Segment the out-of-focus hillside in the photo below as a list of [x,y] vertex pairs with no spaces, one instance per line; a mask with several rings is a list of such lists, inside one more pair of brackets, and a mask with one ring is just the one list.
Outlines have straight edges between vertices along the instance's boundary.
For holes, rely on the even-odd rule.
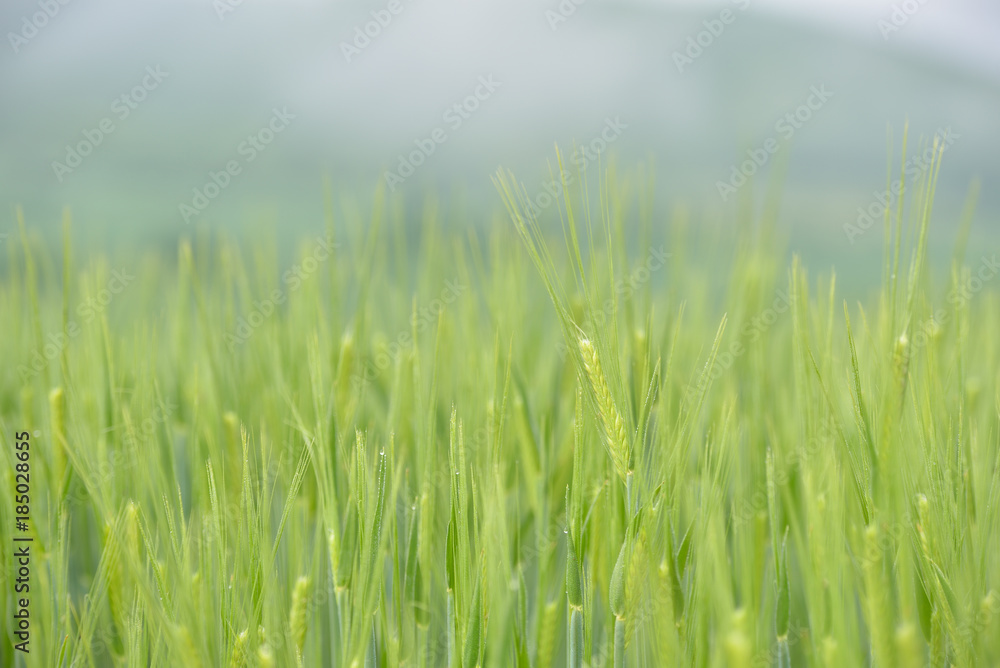
[[[876,257],[881,233],[863,234],[852,243],[844,230],[885,186],[888,125],[898,141],[905,118],[911,123],[911,154],[917,138],[952,128],[939,187],[937,231],[948,240],[971,180],[981,177],[984,187],[974,233],[989,238],[1000,209],[1000,75],[988,57],[940,47],[923,49],[909,37],[928,32],[929,4],[882,39],[885,24],[852,33],[817,13],[783,12],[773,3],[628,4],[595,0],[474,6],[448,0],[421,0],[329,6],[305,0],[290,3],[184,2],[129,3],[106,0],[62,5],[29,40],[8,37],[1,54],[0,197],[6,212],[22,203],[31,223],[54,232],[62,205],[71,205],[81,241],[100,247],[122,239],[170,241],[193,223],[244,231],[263,219],[301,228],[320,224],[323,174],[329,175],[335,191],[366,199],[391,170],[393,187],[416,206],[430,188],[474,213],[498,205],[489,177],[499,164],[513,168],[529,190],[541,194],[554,142],[606,145],[624,169],[649,157],[656,163],[662,206],[683,202],[697,215],[730,216],[749,185],[722,200],[720,182],[738,185],[733,169],[775,141],[778,148],[758,171],[757,199],[770,175],[786,170],[781,220],[793,228],[796,246],[835,258]],[[0,27],[24,36],[26,21],[41,5],[21,2],[0,9]],[[101,140],[74,168],[67,150],[89,137]],[[286,120],[269,143],[248,138],[266,139],[276,113]],[[997,19],[980,5],[962,5],[983,12],[984,24]],[[872,15],[892,19],[890,2]]]

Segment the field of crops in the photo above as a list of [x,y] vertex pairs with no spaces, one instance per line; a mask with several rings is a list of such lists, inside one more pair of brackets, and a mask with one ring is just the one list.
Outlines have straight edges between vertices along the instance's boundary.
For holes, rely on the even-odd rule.
[[[68,217],[63,247],[42,244],[28,220],[2,245],[8,259],[0,288],[0,459],[4,638],[0,666],[533,666],[878,666],[1000,665],[1000,297],[997,256],[966,247],[968,212],[931,210],[937,161],[868,235],[885,235],[883,279],[865,299],[844,299],[832,270],[814,271],[784,249],[770,206],[741,207],[737,225],[711,226],[680,212],[667,218],[655,215],[648,172],[577,175],[577,187],[540,212],[513,175],[500,171],[495,179],[501,202],[492,221],[457,220],[430,197],[417,221],[380,193],[369,216],[334,205],[288,263],[271,238],[233,239],[206,233],[181,242],[177,252],[78,257]],[[941,217],[960,229],[947,271],[931,271],[926,230]],[[16,651],[21,609],[30,611],[30,654]],[[22,546],[30,546],[29,575],[19,586]]]

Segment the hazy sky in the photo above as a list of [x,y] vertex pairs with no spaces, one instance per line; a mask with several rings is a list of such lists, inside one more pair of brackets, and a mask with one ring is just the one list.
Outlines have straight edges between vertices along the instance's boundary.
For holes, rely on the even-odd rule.
[[[919,7],[905,28],[890,38],[901,47],[934,49],[943,56],[964,60],[967,64],[1000,74],[1000,3],[989,0],[824,0],[751,0],[754,8],[879,39],[878,22],[891,16],[894,8]],[[81,27],[86,24],[87,33],[78,32],[75,39],[67,40],[69,29],[60,33],[60,47],[50,43],[46,48],[64,50],[106,47],[98,38],[128,39],[122,32],[131,29],[138,14],[145,13],[150,17],[160,15],[163,9],[185,7],[193,12],[212,12],[213,0],[146,0],[140,4],[111,0],[62,0],[68,3],[59,11]],[[381,9],[386,2],[328,2],[324,0],[223,0],[236,6],[234,16],[254,6],[271,5],[291,13],[312,13],[335,7],[345,11],[365,11]],[[497,9],[511,15],[523,14],[524,9],[543,10],[559,3],[515,0],[499,3],[458,3],[447,0],[401,0],[429,7],[461,7],[462,15],[494,15]],[[39,0],[7,0],[0,8],[0,26],[5,34],[19,26],[21,19],[39,10]],[[690,8],[708,11],[727,3],[705,0],[589,0],[593,5],[600,2],[624,5],[632,4],[671,8]],[[440,23],[438,30],[445,33],[450,26]],[[60,16],[53,24],[66,20]]]
[[[921,7],[906,24],[906,29],[888,33],[890,40],[897,42],[901,48],[926,50],[946,58],[961,62],[966,66],[988,72],[1000,80],[1000,3],[992,0],[925,0],[912,2]],[[754,0],[759,8],[867,36],[874,40],[884,39],[878,23],[892,16],[893,8],[905,4],[900,0],[889,2],[880,0]],[[691,6],[703,3],[692,1]]]
[[[825,233],[842,241],[837,221],[847,221],[884,180],[887,126],[897,128],[908,118],[916,137],[953,125],[962,138],[950,152],[941,191],[959,201],[972,178],[984,177],[984,198],[995,197],[1000,132],[1000,1],[983,0],[733,0],[722,2],[582,0],[567,20],[552,24],[552,13],[573,0],[400,0],[401,11],[350,59],[342,47],[391,0],[346,1],[288,0],[69,0],[36,34],[15,46],[25,20],[56,0],[4,0],[0,16],[0,207],[24,204],[30,220],[55,228],[62,205],[71,206],[83,225],[118,230],[123,221],[169,235],[186,229],[177,209],[229,160],[245,160],[240,146],[269,123],[275,109],[287,108],[295,120],[252,164],[241,162],[241,173],[201,218],[233,222],[264,209],[310,220],[320,207],[319,182],[325,172],[344,190],[370,189],[418,143],[442,126],[448,136],[404,187],[417,194],[458,182],[496,203],[489,176],[500,165],[513,167],[537,184],[554,145],[592,141],[616,117],[627,127],[612,148],[630,162],[652,155],[672,192],[720,208],[717,183],[818,85],[830,85],[837,95],[794,139],[788,194],[831,218]],[[689,69],[679,73],[673,55],[725,8],[738,17]],[[53,164],[109,115],[116,130],[71,174],[55,174]],[[110,105],[158,65],[169,74],[126,119],[116,119]],[[446,124],[447,109],[480,89],[479,78],[491,76],[502,85],[457,127]],[[917,10],[886,36],[882,27],[905,7]],[[218,14],[218,3],[228,3],[232,11]]]

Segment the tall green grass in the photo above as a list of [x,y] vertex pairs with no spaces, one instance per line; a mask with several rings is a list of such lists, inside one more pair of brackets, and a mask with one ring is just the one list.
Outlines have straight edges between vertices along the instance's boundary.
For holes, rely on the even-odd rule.
[[[810,274],[796,257],[788,266],[771,215],[742,217],[728,245],[716,230],[653,217],[651,176],[609,172],[537,219],[514,175],[500,171],[495,179],[508,215],[483,226],[452,219],[430,201],[416,226],[379,194],[370,216],[330,206],[325,229],[303,243],[290,270],[268,240],[244,243],[211,234],[182,242],[176,257],[72,258],[68,218],[63,249],[46,248],[23,223],[0,292],[0,440],[3,444],[0,526],[13,533],[13,434],[32,431],[32,645],[26,657],[12,651],[12,550],[0,551],[5,629],[0,665],[57,666],[737,666],[980,666],[1000,664],[1000,295],[979,252],[966,252],[966,216],[948,275],[934,275],[926,258],[937,164],[885,218],[885,279],[869,300],[845,302],[832,273]],[[116,293],[113,271],[136,276]]]

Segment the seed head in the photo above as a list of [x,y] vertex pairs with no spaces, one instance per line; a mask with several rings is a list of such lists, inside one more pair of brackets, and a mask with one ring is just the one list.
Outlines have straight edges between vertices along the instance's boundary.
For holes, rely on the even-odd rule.
[[630,457],[630,448],[624,421],[614,402],[600,363],[597,352],[590,340],[584,338],[579,340],[579,347],[583,360],[585,370],[594,393],[605,435],[607,448],[616,472],[624,484],[629,469]]
[[306,606],[308,597],[309,585],[309,578],[301,575],[296,582],[293,594],[289,625],[291,634],[297,654],[301,656],[304,645],[307,628]]

